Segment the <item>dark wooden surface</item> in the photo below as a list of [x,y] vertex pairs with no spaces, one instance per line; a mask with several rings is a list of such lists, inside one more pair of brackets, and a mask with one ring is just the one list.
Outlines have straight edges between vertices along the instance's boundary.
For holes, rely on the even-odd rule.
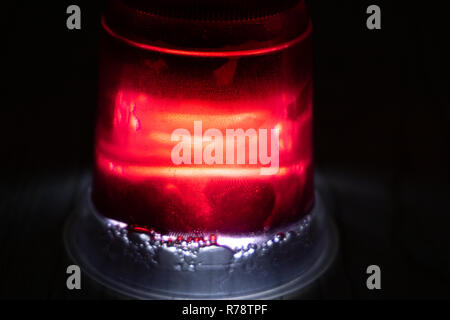
[[[380,2],[383,12],[383,29],[376,34],[365,30],[365,1],[311,1],[315,44],[315,150],[317,167],[329,189],[332,212],[340,233],[341,246],[337,262],[315,293],[319,298],[409,298],[450,297],[450,200],[449,180],[450,110],[448,34],[444,10],[430,5],[415,6],[408,2]],[[80,1],[86,21],[81,31],[75,33],[65,30],[65,2],[48,8],[35,3],[25,10],[22,4],[11,4],[2,30],[6,30],[6,63],[3,75],[8,84],[1,107],[0,236],[0,298],[100,298],[109,296],[102,289],[83,280],[84,288],[78,292],[65,290],[67,260],[62,245],[62,228],[67,215],[73,210],[88,175],[92,157],[92,142],[96,100],[97,35],[99,7],[91,2]],[[382,272],[382,291],[368,291],[365,285],[366,267],[371,264],[380,265]],[[42,16],[41,23],[34,23],[36,16]]]

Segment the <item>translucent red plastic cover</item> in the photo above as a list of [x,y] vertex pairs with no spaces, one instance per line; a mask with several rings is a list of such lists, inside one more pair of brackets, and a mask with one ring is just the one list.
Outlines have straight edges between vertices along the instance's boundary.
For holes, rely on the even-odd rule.
[[231,56],[216,54],[212,56],[177,52],[151,49],[165,47],[160,43],[147,47],[139,47],[118,37],[106,26],[101,54],[99,106],[96,135],[93,201],[99,212],[108,217],[144,228],[153,228],[158,231],[187,233],[208,232],[240,233],[262,231],[298,219],[309,212],[313,204],[312,122],[312,61],[310,27],[287,45],[252,54],[237,51]]

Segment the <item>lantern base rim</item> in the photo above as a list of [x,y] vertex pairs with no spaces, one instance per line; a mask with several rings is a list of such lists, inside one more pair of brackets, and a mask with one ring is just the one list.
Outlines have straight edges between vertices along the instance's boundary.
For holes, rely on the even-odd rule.
[[64,243],[69,259],[74,263],[80,266],[83,272],[96,282],[122,297],[142,299],[286,299],[302,297],[332,264],[338,249],[338,239],[336,227],[328,213],[320,192],[316,192],[315,206],[309,214],[299,221],[276,231],[263,233],[249,237],[229,239],[221,244],[221,234],[216,234],[220,245],[195,243],[173,243],[165,241],[160,237],[155,237],[131,231],[122,224],[101,216],[92,205],[88,191],[76,209],[69,217],[66,223],[64,233]]

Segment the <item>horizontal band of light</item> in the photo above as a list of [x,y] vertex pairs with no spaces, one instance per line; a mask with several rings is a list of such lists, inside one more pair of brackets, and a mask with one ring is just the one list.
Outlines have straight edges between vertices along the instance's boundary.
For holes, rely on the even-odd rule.
[[286,49],[302,41],[308,37],[312,31],[312,24],[309,20],[307,30],[297,37],[291,40],[281,44],[265,48],[244,50],[224,51],[202,51],[186,50],[161,47],[138,42],[129,39],[113,31],[106,23],[104,17],[102,17],[101,22],[102,26],[111,36],[132,46],[140,49],[157,52],[176,55],[198,57],[221,58],[245,56],[253,56],[267,54]]
[[[199,167],[167,166],[162,166],[158,167],[152,166],[120,164],[114,163],[102,157],[98,156],[97,161],[99,167],[113,174],[137,178],[162,177],[188,177],[192,178],[199,177],[227,177],[231,178],[238,177],[258,177],[263,178],[272,176],[270,175],[261,175],[261,168],[269,169],[269,167],[245,168],[222,168],[212,167],[205,165],[200,165]],[[300,173],[303,171],[303,166],[294,166],[292,167],[280,167],[275,176],[281,176],[285,175],[289,172],[294,172],[296,171]]]

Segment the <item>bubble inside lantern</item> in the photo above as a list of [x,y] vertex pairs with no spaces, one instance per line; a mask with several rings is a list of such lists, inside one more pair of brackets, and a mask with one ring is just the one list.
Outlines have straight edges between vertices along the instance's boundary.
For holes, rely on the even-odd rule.
[[[129,296],[159,298],[187,297],[210,298],[237,297],[267,297],[268,292],[295,279],[301,283],[292,286],[296,291],[314,277],[306,271],[318,275],[323,268],[312,269],[311,265],[324,257],[330,242],[312,220],[319,205],[314,199],[312,139],[312,58],[311,27],[304,1],[282,1],[277,4],[251,1],[244,6],[237,1],[201,1],[189,2],[172,0],[148,3],[144,1],[110,1],[102,19],[103,32],[100,56],[100,81],[93,184],[84,213],[69,224],[66,240],[69,253],[94,277],[113,289]],[[91,235],[83,238],[69,235],[78,228]],[[109,247],[113,251],[95,252],[95,245]],[[273,296],[287,294],[286,287]],[[278,269],[273,261],[283,260]]]

